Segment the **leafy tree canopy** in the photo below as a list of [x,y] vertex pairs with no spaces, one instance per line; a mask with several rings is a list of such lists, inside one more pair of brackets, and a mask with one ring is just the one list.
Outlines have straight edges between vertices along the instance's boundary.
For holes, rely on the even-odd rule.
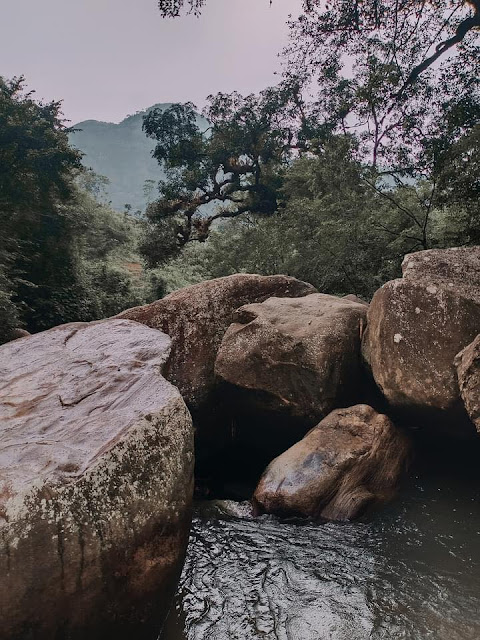
[[[80,154],[68,146],[67,130],[61,120],[60,103],[53,102],[45,104],[34,101],[32,92],[24,92],[24,78],[15,78],[9,81],[0,77],[0,225],[2,232],[0,239],[0,267],[2,295],[0,306],[0,321],[2,333],[8,332],[37,303],[47,306],[48,292],[43,288],[51,278],[52,271],[58,269],[58,279],[63,281],[61,287],[74,287],[75,279],[72,273],[73,257],[68,250],[68,231],[74,224],[69,211],[61,208],[73,194],[72,172],[80,168]],[[52,306],[69,304],[61,293],[62,300],[52,301]]]
[[[370,175],[364,174],[364,180],[374,192],[396,205],[390,188],[410,185],[413,179],[429,185],[430,193],[423,192],[421,210],[404,205],[397,208],[417,227],[415,235],[421,247],[428,247],[428,219],[436,200],[446,195],[445,169],[454,148],[460,149],[471,131],[480,121],[480,102],[478,4],[447,0],[395,2],[391,0],[343,0],[331,4],[313,0],[304,2],[304,14],[291,24],[291,43],[285,52],[287,63],[282,84],[256,97],[220,94],[212,99],[207,114],[213,128],[203,134],[195,129],[192,107],[178,107],[145,123],[146,132],[158,139],[156,157],[170,168],[168,179],[161,187],[161,198],[148,214],[163,239],[163,247],[154,241],[155,233],[147,238],[146,251],[157,262],[193,239],[205,240],[214,220],[247,212],[254,214],[274,213],[281,205],[282,170],[299,154],[319,154],[330,137],[342,135],[354,141],[350,149],[361,166],[371,166]],[[199,12],[203,3],[164,3],[163,14],[177,15],[183,6]],[[217,214],[205,215],[200,206],[216,201],[223,204]],[[475,193],[471,171],[462,187],[463,195]],[[185,217],[181,224],[174,227],[170,221],[181,211]]]
[[7,211],[12,215],[21,209],[29,209],[32,204],[45,208],[55,201],[68,199],[71,194],[71,170],[80,168],[80,154],[68,145],[68,130],[61,121],[60,102],[40,103],[33,100],[33,92],[24,93],[24,78],[15,78],[9,81],[0,76],[0,112],[2,116],[0,120],[0,209],[5,215]]
[[465,245],[478,241],[478,206],[476,224],[473,206],[470,212],[463,201],[448,205],[436,198],[432,199],[430,184],[422,182],[390,188],[389,198],[371,188],[364,179],[370,175],[368,168],[363,168],[355,160],[345,138],[332,138],[319,156],[298,158],[285,172],[282,191],[285,207],[275,215],[267,217],[247,216],[225,221],[213,231],[206,244],[189,244],[183,253],[168,264],[164,272],[170,288],[240,272],[268,274],[285,273],[312,283],[321,291],[337,295],[354,293],[367,299],[386,281],[401,276],[400,266],[404,254],[422,248],[421,228],[412,217],[425,227],[430,247],[439,247]]
[[197,123],[197,115],[193,104],[177,104],[165,110],[153,110],[144,119],[144,131],[158,142],[153,154],[166,170],[167,180],[160,183],[160,199],[147,208],[147,218],[162,238],[162,246],[153,243],[148,235],[143,249],[153,264],[166,259],[191,240],[205,241],[213,223],[221,218],[231,218],[247,212],[258,215],[272,215],[279,205],[278,196],[282,172],[294,151],[306,151],[315,135],[315,144],[319,145],[319,137],[326,136],[326,130],[315,128],[303,108],[303,101],[294,82],[279,87],[265,90],[257,96],[252,95],[244,97],[237,93],[212,95],[203,114],[211,126],[202,131]]
[[[424,64],[432,51],[440,51],[438,44],[448,40],[462,22],[472,16],[467,3],[444,0],[433,2],[383,2],[370,0],[360,3],[349,1],[327,4],[312,1],[310,11],[291,24],[291,43],[285,52],[288,60],[287,75],[302,79],[304,83],[324,106],[325,111],[335,115],[337,122],[345,131],[356,132],[375,166],[380,160],[385,164],[406,166],[406,156],[419,148],[425,140],[439,135],[435,130],[447,111],[456,111],[468,101],[478,114],[479,92],[478,63],[480,52],[480,30],[466,32],[453,53],[434,66]],[[473,117],[469,114],[465,123],[469,127]]]

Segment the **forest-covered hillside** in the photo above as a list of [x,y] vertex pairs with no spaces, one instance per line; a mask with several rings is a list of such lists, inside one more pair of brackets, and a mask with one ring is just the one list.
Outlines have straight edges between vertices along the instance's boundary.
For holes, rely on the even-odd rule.
[[[117,211],[123,211],[126,204],[132,212],[143,211],[155,191],[155,185],[163,175],[156,160],[151,157],[155,142],[146,137],[142,129],[143,117],[153,109],[158,108],[163,110],[171,106],[171,103],[158,104],[126,117],[119,124],[91,119],[75,124],[69,136],[70,143],[84,154],[82,160],[83,166],[91,168],[100,176],[105,176],[108,180],[104,187],[106,201]],[[208,126],[199,116],[199,126]]]

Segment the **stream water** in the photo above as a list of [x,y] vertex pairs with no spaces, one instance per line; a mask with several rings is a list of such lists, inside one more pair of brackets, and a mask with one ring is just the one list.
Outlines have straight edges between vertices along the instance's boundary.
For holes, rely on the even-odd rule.
[[175,603],[162,635],[162,640],[381,640],[480,640],[480,457],[456,460],[453,454],[416,464],[405,481],[399,496],[391,505],[361,521],[346,524],[285,522],[269,516],[254,519],[245,503],[223,502],[199,503],[196,508],[187,558]]

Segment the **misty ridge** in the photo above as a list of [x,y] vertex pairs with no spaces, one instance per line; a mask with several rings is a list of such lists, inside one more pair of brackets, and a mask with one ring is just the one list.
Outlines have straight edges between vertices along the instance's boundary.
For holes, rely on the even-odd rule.
[[[108,177],[108,182],[104,186],[104,197],[116,211],[123,211],[127,203],[133,212],[139,211],[144,212],[147,205],[155,196],[157,182],[165,177],[156,160],[151,157],[156,143],[147,137],[142,129],[144,115],[156,108],[163,110],[171,106],[171,103],[153,105],[145,110],[126,116],[119,124],[93,120],[89,120],[73,124],[73,131],[69,136],[70,143],[83,153],[82,164],[87,168],[91,168],[97,175]],[[199,122],[207,128],[207,123]]]
[[5,6],[0,84],[0,640],[479,640],[480,632],[480,10],[480,1],[304,0],[168,0],[68,5],[59,0],[48,0],[40,7],[27,0],[27,6]]

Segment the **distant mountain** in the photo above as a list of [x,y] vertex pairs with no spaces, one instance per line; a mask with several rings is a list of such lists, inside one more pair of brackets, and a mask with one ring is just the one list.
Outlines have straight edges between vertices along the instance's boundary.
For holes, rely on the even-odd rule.
[[[153,196],[156,192],[156,184],[164,175],[162,169],[151,154],[156,142],[148,138],[142,130],[143,116],[154,108],[167,109],[172,103],[155,104],[146,110],[128,116],[118,124],[88,119],[73,126],[80,130],[70,134],[70,143],[84,153],[83,164],[87,167],[91,167],[96,173],[107,177],[110,181],[106,188],[107,196],[115,210],[123,211],[126,203],[131,205],[133,212],[146,209],[147,199],[144,190],[145,180],[155,180]],[[198,119],[199,125],[207,125],[205,120],[200,115]]]

